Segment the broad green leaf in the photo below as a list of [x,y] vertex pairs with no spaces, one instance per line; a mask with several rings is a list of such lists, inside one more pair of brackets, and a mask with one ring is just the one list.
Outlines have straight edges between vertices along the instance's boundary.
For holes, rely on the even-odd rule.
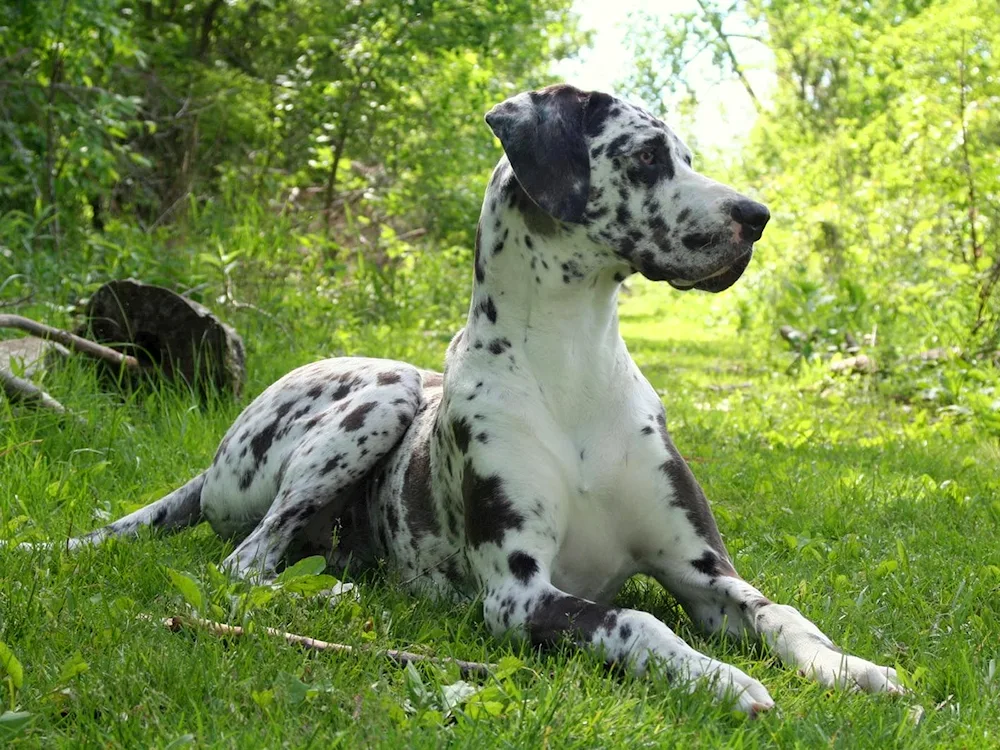
[[322,574],[325,570],[327,566],[326,558],[318,555],[305,558],[297,562],[283,571],[276,580],[277,583],[282,583],[291,579],[302,576],[314,576]]
[[301,703],[308,697],[309,691],[309,686],[293,674],[286,672],[279,672],[275,682],[276,691],[282,696],[285,701],[293,705]]
[[0,676],[9,676],[15,689],[21,690],[23,684],[24,672],[21,664],[15,656],[10,648],[4,643],[0,641]]
[[29,712],[23,711],[6,711],[0,715],[0,738],[7,740],[11,740],[23,731],[31,720],[33,715]]
[[198,584],[190,575],[173,569],[167,568],[167,572],[173,584],[178,590],[187,603],[193,607],[197,612],[203,610],[203,596]]
[[77,651],[63,664],[58,681],[64,683],[81,674],[89,669],[89,665],[83,658],[81,653]]

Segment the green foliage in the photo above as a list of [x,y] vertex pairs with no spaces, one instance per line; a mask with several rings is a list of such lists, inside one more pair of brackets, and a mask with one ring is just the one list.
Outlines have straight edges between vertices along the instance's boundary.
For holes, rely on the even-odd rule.
[[580,41],[564,0],[518,0],[501,4],[426,0],[353,2],[309,0],[156,2],[132,3],[116,0],[66,0],[52,3],[9,3],[0,8],[0,151],[0,250],[17,271],[37,276],[39,265],[24,258],[25,249],[55,251],[62,261],[82,253],[84,263],[114,247],[122,255],[126,246],[106,239],[101,232],[113,221],[149,233],[228,191],[256,191],[255,200],[275,212],[300,214],[298,225],[345,243],[357,237],[339,232],[349,213],[370,216],[376,236],[383,225],[417,227],[431,240],[468,243],[480,191],[477,183],[495,162],[495,151],[482,123],[482,112],[515,89],[540,83],[549,60],[562,56]]
[[[216,567],[233,548],[204,526],[165,536],[148,534],[67,555],[60,546],[31,552],[0,546],[0,638],[25,666],[14,713],[0,715],[0,741],[31,747],[69,746],[332,747],[546,746],[816,747],[834,743],[844,747],[977,747],[998,731],[996,659],[1000,627],[1000,575],[995,558],[1000,489],[997,448],[961,414],[912,409],[854,381],[829,379],[808,361],[797,379],[774,377],[771,366],[736,337],[733,295],[691,295],[634,282],[620,312],[623,333],[639,366],[668,401],[669,428],[705,488],[738,570],[772,599],[796,605],[846,649],[905,670],[916,692],[905,699],[821,690],[746,643],[702,636],[658,585],[640,576],[629,583],[617,603],[653,612],[697,649],[734,664],[768,686],[779,708],[755,721],[733,716],[707,693],[652,679],[615,678],[597,657],[572,649],[543,655],[490,635],[477,602],[456,604],[409,595],[391,570],[350,573],[359,593],[329,601],[315,592],[343,571],[316,573],[315,560],[288,571],[278,588],[232,580]],[[221,437],[247,401],[292,367],[337,349],[440,366],[447,340],[417,326],[381,333],[379,324],[336,329],[341,308],[317,297],[322,312],[301,323],[302,308],[268,307],[274,320],[244,307],[226,311],[249,342],[247,395],[239,402],[219,399],[204,406],[186,389],[166,386],[142,401],[104,396],[88,364],[74,360],[46,375],[46,388],[87,420],[87,427],[0,403],[0,537],[8,540],[57,539],[98,526],[164,494],[209,464]],[[489,678],[465,681],[452,667],[397,668],[380,653],[390,647],[499,665]],[[158,619],[179,614],[191,600],[204,616],[246,627],[243,638],[165,630]],[[307,652],[261,633],[265,626],[354,646],[352,654]],[[166,567],[195,582],[174,586]],[[913,705],[925,711],[922,724],[912,723]],[[237,292],[244,291],[243,270],[236,268]]]
[[498,151],[481,117],[489,107],[515,90],[543,83],[547,64],[580,41],[565,0],[517,0],[497,5],[464,0],[341,2],[306,0],[157,2],[131,3],[120,0],[68,0],[61,2],[3,4],[0,13],[0,278],[12,299],[35,293],[67,309],[110,278],[132,277],[178,289],[209,305],[252,310],[271,321],[277,305],[295,314],[282,324],[286,336],[308,326],[327,325],[336,349],[361,325],[383,340],[397,327],[424,326],[430,336],[448,336],[463,299],[480,196]]
[[[996,355],[1000,342],[1000,122],[994,103],[1000,98],[1000,63],[993,52],[1000,44],[1000,17],[974,0],[951,0],[846,4],[836,1],[812,3],[748,0],[731,9],[775,59],[776,89],[734,165],[720,174],[734,184],[754,187],[774,215],[742,291],[741,322],[748,335],[770,348],[782,324],[804,331],[809,345],[793,356],[822,359],[857,348],[875,357],[889,393],[937,407],[960,405],[994,431],[998,413]],[[646,31],[632,88],[653,101],[662,92],[640,73],[662,59],[666,67],[683,69],[691,49],[710,48],[723,71],[742,75],[738,59],[728,57],[734,35],[720,24],[720,6],[704,1],[701,12],[673,19],[666,29]],[[942,398],[924,399],[932,389]],[[925,357],[929,350],[950,355]]]

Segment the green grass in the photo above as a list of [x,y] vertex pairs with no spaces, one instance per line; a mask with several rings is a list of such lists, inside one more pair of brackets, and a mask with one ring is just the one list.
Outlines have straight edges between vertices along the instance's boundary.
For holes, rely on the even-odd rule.
[[[396,647],[505,665],[474,701],[445,720],[409,673],[372,654],[312,654],[259,635],[228,641],[206,633],[172,633],[147,620],[185,611],[166,569],[182,570],[202,582],[216,606],[227,608],[226,589],[208,571],[228,550],[205,526],[169,537],[114,543],[73,556],[0,549],[0,636],[24,666],[23,686],[12,696],[10,680],[0,681],[0,702],[32,715],[12,742],[23,747],[198,747],[469,746],[546,747],[1000,747],[1000,629],[999,452],[966,423],[907,408],[881,395],[876,383],[855,378],[830,379],[819,369],[788,377],[782,355],[737,337],[730,319],[731,296],[708,297],[638,283],[621,307],[623,331],[635,358],[667,402],[670,431],[707,491],[738,570],[771,598],[797,606],[845,648],[869,659],[902,667],[915,689],[906,700],[825,691],[787,670],[756,646],[703,638],[655,584],[637,578],[622,592],[620,603],[652,610],[698,648],[735,664],[766,684],[779,707],[753,722],[712,703],[707,693],[608,674],[592,655],[539,656],[487,634],[478,606],[426,602],[400,593],[391,572],[360,581],[361,600],[331,607],[319,600],[280,595],[248,614],[252,622],[359,646]],[[438,367],[448,335],[382,327],[335,334],[336,323],[288,322],[286,330],[248,310],[232,318],[248,340],[250,381],[243,401],[202,404],[175,387],[125,401],[100,393],[86,364],[74,362],[45,381],[50,392],[86,418],[87,426],[62,424],[47,414],[0,410],[0,536],[55,539],[102,524],[180,484],[208,464],[226,427],[246,402],[280,374],[311,359],[342,352],[404,358]],[[458,679],[444,670],[420,668],[420,684],[429,693]],[[62,673],[78,652],[87,668],[76,675]],[[909,719],[912,705],[926,711],[919,725]]]

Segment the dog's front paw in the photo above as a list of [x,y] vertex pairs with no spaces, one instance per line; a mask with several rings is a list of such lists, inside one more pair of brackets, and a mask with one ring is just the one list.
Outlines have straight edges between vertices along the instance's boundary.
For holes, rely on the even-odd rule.
[[775,704],[768,691],[761,683],[734,666],[711,658],[692,650],[688,659],[683,660],[682,673],[691,680],[693,686],[699,681],[708,683],[720,702],[725,703],[732,702],[734,708],[753,717],[762,712],[772,709]]
[[800,674],[813,679],[825,686],[860,690],[869,693],[905,694],[907,690],[901,683],[895,669],[891,667],[881,666],[860,658],[829,648],[824,647],[817,651],[808,665],[800,668]]

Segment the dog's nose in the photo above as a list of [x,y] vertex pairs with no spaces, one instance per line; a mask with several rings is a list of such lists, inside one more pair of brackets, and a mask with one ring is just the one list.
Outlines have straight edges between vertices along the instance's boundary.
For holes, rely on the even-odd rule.
[[741,199],[733,204],[730,210],[731,217],[741,225],[743,239],[750,242],[759,240],[770,217],[769,209],[763,204],[747,199]]

